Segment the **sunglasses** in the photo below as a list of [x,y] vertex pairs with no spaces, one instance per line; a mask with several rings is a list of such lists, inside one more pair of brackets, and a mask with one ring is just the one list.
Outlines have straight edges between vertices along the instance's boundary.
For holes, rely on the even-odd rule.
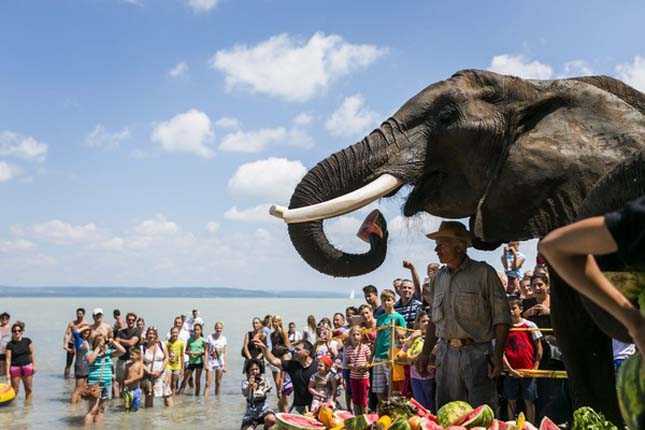
[[23,331],[19,329],[14,329],[16,330],[12,330],[12,333],[19,333]]
[[132,319],[128,318],[127,321],[128,322],[135,322],[136,320],[137,319]]

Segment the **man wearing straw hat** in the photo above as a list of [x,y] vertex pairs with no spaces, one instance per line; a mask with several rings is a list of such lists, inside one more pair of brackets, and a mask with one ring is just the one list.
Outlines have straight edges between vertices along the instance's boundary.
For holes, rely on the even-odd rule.
[[432,324],[429,324],[423,351],[416,363],[421,374],[425,374],[430,361],[429,357],[437,337],[438,341],[435,353],[437,400],[438,407],[455,400],[466,401],[472,405],[489,404],[493,409],[497,406],[496,378],[503,369],[502,358],[511,320],[509,307],[505,292],[496,271],[486,263],[472,260],[465,252],[472,243],[472,236],[462,223],[444,220],[436,232],[426,235],[436,243],[435,250],[439,259],[445,266],[438,271],[431,281],[430,311]]

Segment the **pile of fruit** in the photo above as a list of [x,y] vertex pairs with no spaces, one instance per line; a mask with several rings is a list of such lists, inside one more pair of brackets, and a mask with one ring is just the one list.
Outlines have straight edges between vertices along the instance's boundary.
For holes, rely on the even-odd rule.
[[379,407],[378,414],[366,414],[355,416],[345,411],[334,410],[328,405],[321,406],[316,413],[308,416],[296,415],[282,413],[276,414],[277,424],[272,430],[453,430],[559,430],[559,427],[548,418],[544,418],[538,428],[525,420],[521,413],[517,420],[504,422],[496,420],[492,409],[487,405],[482,405],[473,409],[468,403],[459,401],[449,403],[440,408],[436,416],[413,399],[395,398],[387,402],[383,402]]

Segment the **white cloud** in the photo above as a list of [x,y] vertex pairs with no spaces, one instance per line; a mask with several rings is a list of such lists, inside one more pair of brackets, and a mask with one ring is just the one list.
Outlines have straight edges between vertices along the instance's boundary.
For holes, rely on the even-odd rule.
[[645,91],[645,57],[635,56],[633,61],[630,63],[624,63],[616,66],[616,72],[619,78],[640,91]]
[[269,145],[280,144],[296,147],[305,148],[311,148],[314,144],[314,140],[305,128],[299,126],[295,126],[288,129],[284,127],[269,128],[252,131],[246,131],[240,130],[225,135],[219,146],[220,150],[230,152],[257,153],[264,151]]
[[227,134],[223,139],[218,148],[223,151],[236,152],[256,153],[262,151],[269,145],[273,143],[279,143],[285,141],[287,136],[287,131],[283,126],[278,128],[264,129],[249,132],[239,131]]
[[215,122],[215,126],[219,128],[230,129],[239,128],[240,126],[240,122],[238,119],[229,117],[222,117]]
[[516,76],[529,79],[549,79],[552,77],[553,73],[551,66],[541,63],[538,61],[531,61],[523,55],[514,55],[504,54],[493,57],[491,63],[488,67],[488,70],[499,73]]
[[214,235],[219,231],[221,226],[220,225],[219,223],[212,221],[211,221],[206,224],[206,230],[210,233]]
[[267,222],[274,222],[276,219],[269,214],[270,204],[262,204],[251,208],[243,210],[238,210],[236,206],[233,207],[225,212],[224,217],[229,220],[246,222],[250,223]]
[[265,201],[274,201],[287,202],[295,187],[305,174],[307,170],[303,164],[299,161],[293,161],[283,158],[269,158],[269,159],[252,162],[241,165],[228,182],[229,191],[235,195],[247,197],[258,197]]
[[14,240],[0,240],[0,252],[8,253],[17,252],[28,250],[34,248],[37,246],[33,243],[24,239],[18,239]]
[[442,220],[441,218],[422,212],[411,218],[407,218],[400,215],[388,221],[388,229],[393,235],[402,236],[421,236],[434,231],[438,230],[440,224]]
[[183,113],[179,114],[167,121],[159,123],[155,128],[151,137],[152,141],[158,143],[166,152],[185,152],[194,154],[204,158],[210,159],[215,155],[213,150],[208,146],[214,137],[214,133],[210,119],[206,113],[193,109]]
[[153,219],[145,220],[134,227],[133,231],[138,234],[144,236],[166,236],[178,233],[180,230],[179,226],[175,223],[166,219],[163,215],[159,214]]
[[302,113],[300,114],[294,118],[294,124],[301,126],[308,126],[312,123],[313,119],[314,118],[310,115],[306,113]]
[[563,72],[561,77],[568,77],[585,76],[592,75],[593,71],[585,60],[573,60],[565,63],[564,65]]
[[325,231],[332,236],[355,237],[362,223],[362,221],[356,218],[349,216],[344,216],[332,220],[328,222],[325,226]]
[[53,219],[44,223],[36,224],[32,226],[25,227],[21,226],[12,226],[11,229],[14,234],[21,235],[25,235],[57,244],[69,244],[88,243],[104,237],[107,233],[106,231],[97,227],[94,223],[90,223],[83,225],[73,225],[57,219]]
[[5,162],[0,161],[0,183],[8,181],[16,177],[21,172],[20,168],[11,165]]
[[189,68],[187,63],[183,61],[176,65],[167,72],[167,75],[172,78],[177,79],[184,77],[187,73]]
[[124,0],[126,3],[142,7],[144,5],[144,1],[142,0]]
[[337,35],[326,36],[318,31],[306,42],[291,37],[287,34],[277,35],[252,47],[236,46],[229,50],[220,50],[212,58],[210,62],[212,68],[222,71],[225,75],[227,89],[232,89],[238,86],[250,89],[255,92],[281,97],[290,101],[304,101],[327,89],[336,80],[356,70],[363,69],[386,53],[386,49],[366,44],[360,45],[350,44]]
[[188,0],[188,5],[194,12],[199,13],[204,12],[208,12],[214,9],[218,4],[220,0]]
[[118,147],[122,141],[130,138],[130,131],[126,128],[119,132],[109,133],[102,124],[97,124],[93,130],[85,139],[85,143],[88,147],[100,149],[107,151]]
[[1,132],[0,133],[0,156],[10,156],[33,162],[44,162],[47,156],[48,145],[40,142],[30,136],[21,135],[21,134],[6,130]]
[[333,136],[344,137],[354,137],[362,135],[377,125],[379,114],[364,107],[364,99],[359,93],[350,97],[345,98],[340,107],[330,116],[325,125],[326,130]]

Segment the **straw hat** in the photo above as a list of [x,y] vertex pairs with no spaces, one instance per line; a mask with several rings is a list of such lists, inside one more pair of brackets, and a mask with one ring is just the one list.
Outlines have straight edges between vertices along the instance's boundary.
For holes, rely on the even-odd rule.
[[466,244],[466,246],[472,246],[472,235],[462,223],[454,221],[442,221],[438,231],[430,233],[426,235],[429,239],[437,240],[438,239],[456,239]]

